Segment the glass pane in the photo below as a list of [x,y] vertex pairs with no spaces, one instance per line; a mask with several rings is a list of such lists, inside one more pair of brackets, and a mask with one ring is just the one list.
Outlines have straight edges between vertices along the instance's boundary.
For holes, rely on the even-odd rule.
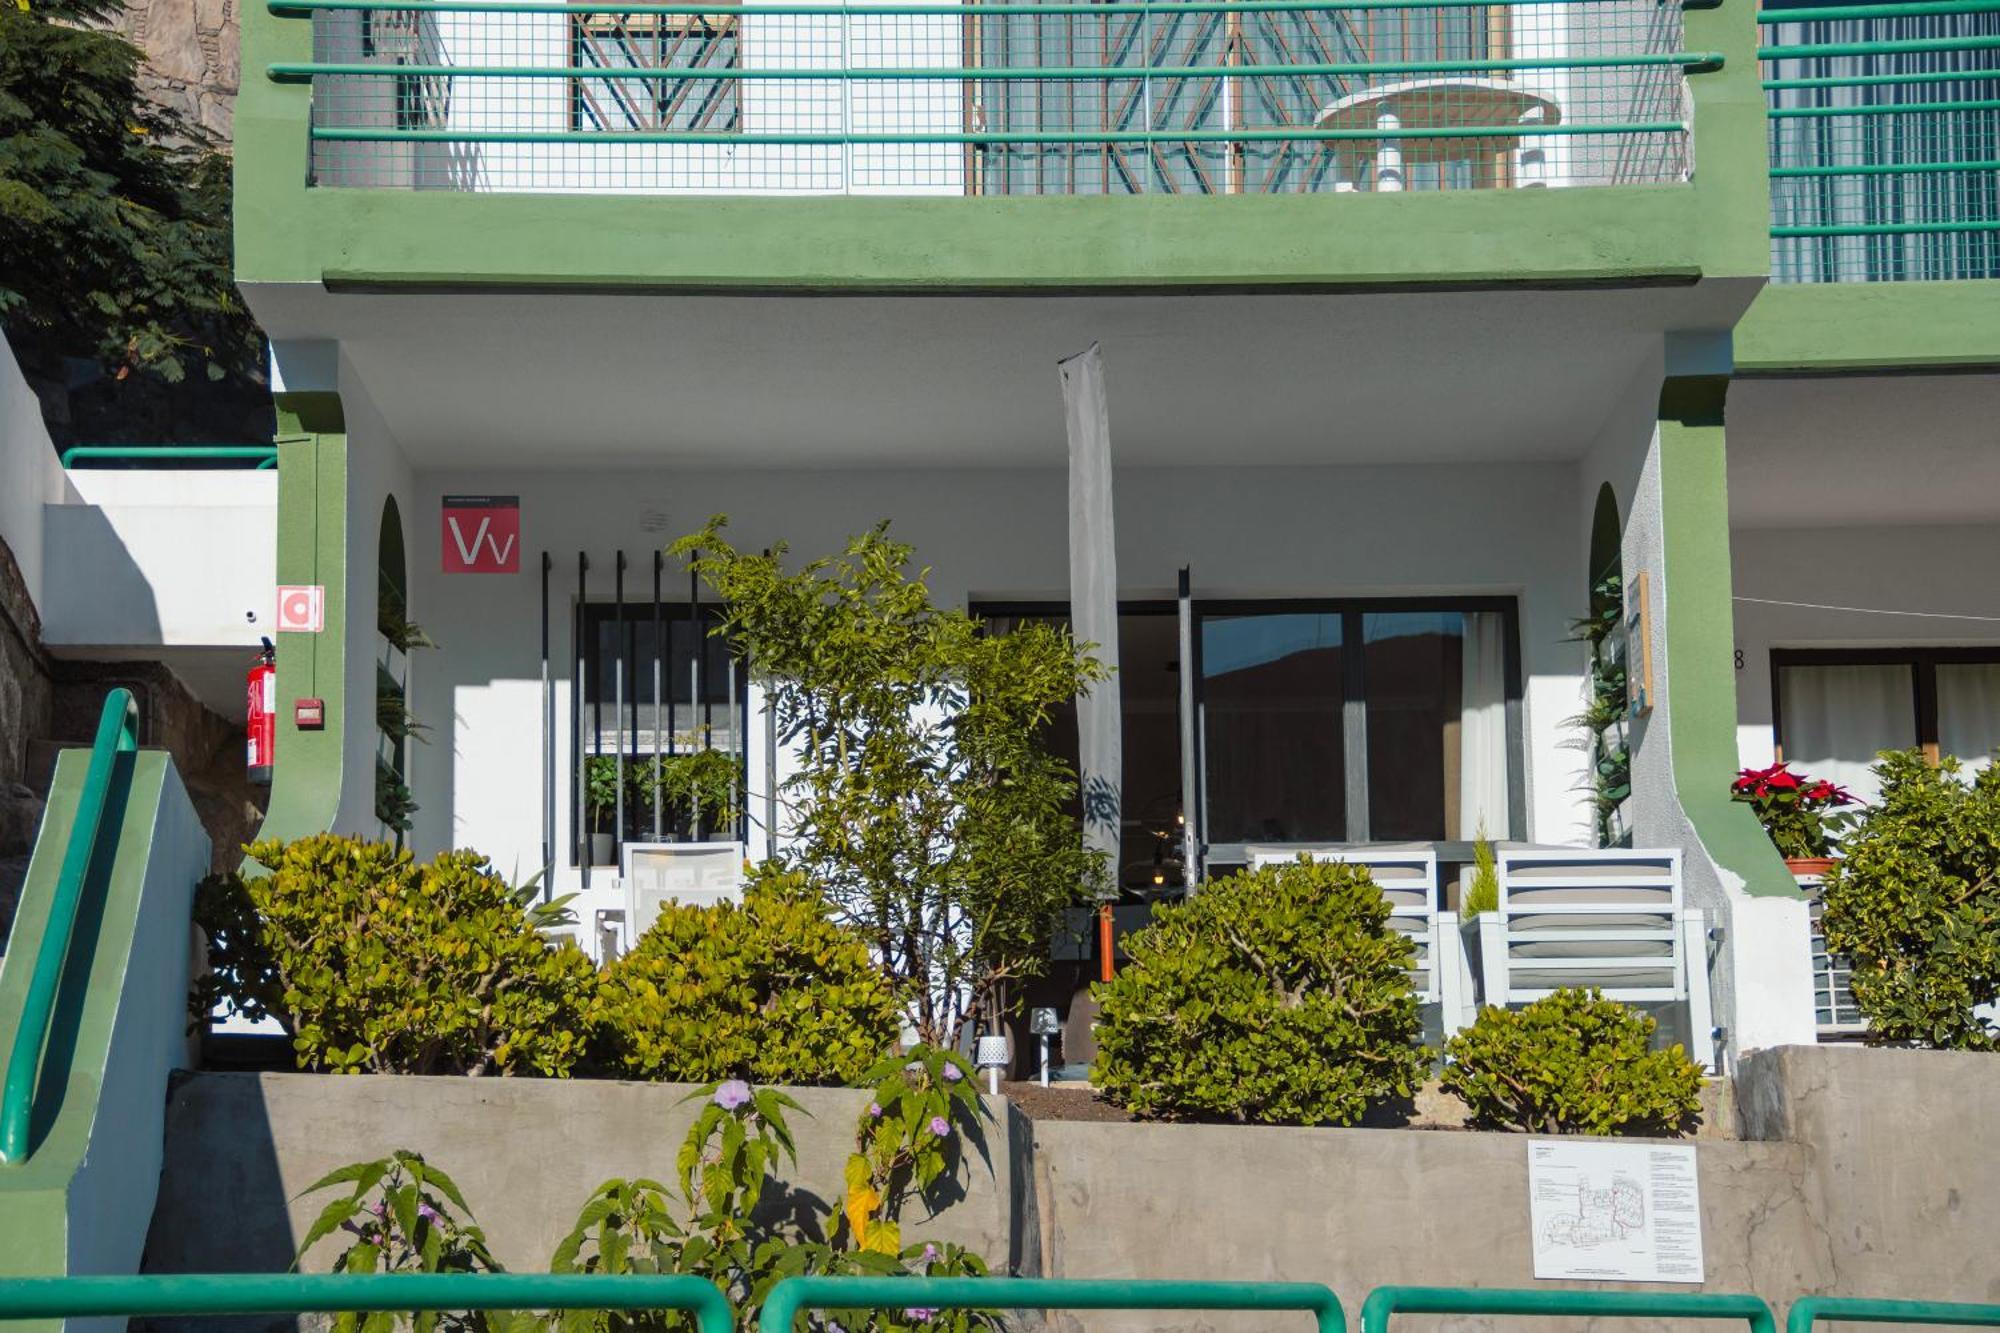
[[1907,664],[1782,667],[1778,672],[1783,754],[1794,770],[1846,786],[1864,801],[1872,803],[1879,794],[1879,784],[1869,770],[1880,750],[1908,748],[1917,744],[1914,697],[1914,669]]
[[1937,670],[1939,740],[1942,753],[1963,759],[1969,768],[1982,769],[1993,763],[1994,751],[2000,747],[2000,664],[1938,665]]
[[1342,624],[1339,614],[1283,614],[1204,617],[1200,624],[1206,760],[1207,836],[1210,842],[1291,842],[1345,839]]
[[1374,841],[1437,840],[1459,834],[1463,775],[1461,761],[1464,660],[1464,615],[1447,612],[1370,613],[1364,617],[1365,686],[1367,716],[1370,837]]

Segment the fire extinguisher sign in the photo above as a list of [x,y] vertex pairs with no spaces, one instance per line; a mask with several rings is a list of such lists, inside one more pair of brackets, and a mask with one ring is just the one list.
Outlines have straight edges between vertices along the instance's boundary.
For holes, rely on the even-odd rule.
[[488,496],[443,496],[442,525],[442,571],[447,574],[507,574],[520,572],[520,502],[518,496]]

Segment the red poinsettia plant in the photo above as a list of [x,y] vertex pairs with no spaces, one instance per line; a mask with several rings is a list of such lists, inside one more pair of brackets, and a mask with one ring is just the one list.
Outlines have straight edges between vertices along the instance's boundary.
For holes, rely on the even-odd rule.
[[1743,769],[1730,787],[1733,799],[1748,804],[1783,857],[1792,859],[1828,857],[1832,840],[1855,816],[1835,812],[1860,804],[1856,796],[1832,782],[1793,772],[1786,763],[1780,762],[1763,769]]

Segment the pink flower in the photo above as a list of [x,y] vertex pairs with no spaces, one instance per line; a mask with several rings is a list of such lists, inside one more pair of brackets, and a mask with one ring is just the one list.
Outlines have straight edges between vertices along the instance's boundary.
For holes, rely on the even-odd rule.
[[936,1243],[926,1243],[920,1257],[921,1262],[928,1265],[937,1261],[941,1253]]
[[940,1311],[936,1308],[924,1307],[912,1307],[904,1310],[904,1315],[911,1320],[917,1322],[928,1322],[936,1317]]
[[957,1082],[962,1080],[964,1076],[963,1072],[956,1064],[947,1062],[944,1067],[943,1075],[947,1082]]
[[712,1097],[714,1104],[726,1110],[735,1110],[750,1101],[752,1092],[749,1084],[742,1080],[729,1080],[719,1085]]
[[933,1116],[929,1122],[928,1127],[933,1135],[939,1138],[944,1138],[949,1136],[951,1132],[951,1127],[948,1121],[942,1116]]

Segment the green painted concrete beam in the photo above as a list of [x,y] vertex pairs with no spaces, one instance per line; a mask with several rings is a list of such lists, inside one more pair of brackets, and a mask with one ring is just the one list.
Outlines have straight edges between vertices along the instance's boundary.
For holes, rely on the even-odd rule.
[[1866,373],[1876,371],[2000,367],[2000,280],[1971,281],[1773,284],[1762,290],[1734,333],[1738,374]]
[[1729,783],[1737,771],[1733,584],[1730,550],[1724,410],[1729,378],[1720,375],[1670,378],[1663,385],[1658,419],[1664,588],[1659,603],[1665,611],[1671,764],[1677,801],[1714,863],[1741,879],[1743,891],[1754,896],[1798,896],[1801,891],[1748,806],[1730,799]]
[[[336,394],[279,395],[277,581],[281,585],[319,585],[325,589],[324,632],[277,634],[277,744],[271,798],[258,837],[290,840],[331,829],[340,804],[344,766],[342,723],[345,715],[348,624],[346,611],[348,458],[344,418]],[[302,731],[294,724],[293,700],[317,697],[325,702],[323,730]]]

